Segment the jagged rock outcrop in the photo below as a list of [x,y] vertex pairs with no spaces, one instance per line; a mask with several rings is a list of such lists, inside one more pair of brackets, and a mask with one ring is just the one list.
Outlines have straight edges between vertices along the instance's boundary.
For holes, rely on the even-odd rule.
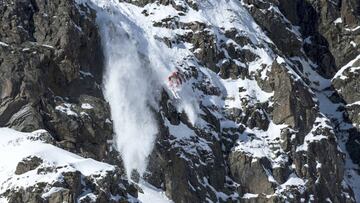
[[146,66],[149,79],[157,72],[161,73],[155,80],[163,79],[169,71],[174,69],[181,81],[177,88],[173,88],[161,81],[154,91],[160,97],[148,102],[158,128],[153,150],[148,159],[147,171],[142,176],[136,170],[132,173],[135,183],[144,181],[161,190],[174,202],[344,202],[349,203],[360,201],[360,192],[356,184],[360,179],[358,171],[360,160],[360,71],[360,3],[356,0],[278,0],[180,1],[166,0],[116,1],[100,6],[93,1],[55,0],[5,1],[0,4],[0,127],[8,127],[24,132],[46,129],[41,138],[31,141],[41,141],[79,155],[116,165],[114,169],[98,175],[88,175],[68,164],[49,167],[45,157],[25,156],[18,164],[11,180],[34,173],[39,175],[56,174],[63,177],[63,181],[41,182],[27,187],[10,189],[0,195],[10,202],[120,202],[135,201],[142,187],[128,183],[119,155],[110,143],[114,133],[109,104],[105,100],[101,88],[106,58],[100,35],[95,7],[114,17],[119,12],[125,28],[137,30],[131,37],[126,33],[111,33],[116,38],[118,34],[128,36],[142,60],[139,64]]
[[47,129],[55,136],[57,144],[69,150],[81,153],[88,157],[104,159],[107,146],[106,141],[112,138],[112,127],[109,114],[108,104],[104,101],[100,87],[103,69],[103,55],[101,51],[100,37],[95,22],[95,14],[93,10],[78,6],[74,1],[34,1],[28,2],[19,0],[12,2],[6,0],[0,8],[1,18],[1,41],[9,46],[0,46],[1,76],[1,90],[0,125],[10,127],[22,131],[30,132],[39,129]]
[[[196,34],[188,34],[178,38],[194,45],[193,51],[196,58],[201,64],[217,73],[223,78],[250,80],[256,78],[258,85],[268,92],[273,92],[270,103],[264,104],[256,103],[261,107],[251,108],[252,98],[241,97],[243,107],[226,110],[228,118],[242,125],[238,128],[231,128],[221,127],[224,148],[220,151],[224,157],[228,157],[223,164],[226,168],[227,177],[220,174],[219,178],[231,179],[239,186],[226,188],[231,191],[243,195],[241,201],[268,202],[281,202],[287,200],[296,201],[326,201],[330,199],[337,202],[354,202],[352,190],[343,185],[345,169],[344,162],[344,154],[338,149],[337,136],[340,132],[334,133],[332,125],[323,115],[328,113],[323,111],[322,102],[318,100],[319,88],[325,88],[323,81],[314,79],[309,76],[314,72],[309,72],[312,68],[322,76],[329,79],[340,69],[339,64],[343,63],[339,58],[347,56],[347,52],[334,47],[334,38],[330,38],[325,29],[331,30],[333,26],[322,22],[325,12],[314,9],[312,4],[306,1],[282,2],[243,1],[251,14],[274,44],[268,44],[279,58],[270,65],[262,64],[262,70],[272,69],[267,73],[268,79],[262,76],[261,70],[256,73],[252,72],[248,64],[257,60],[259,56],[255,53],[244,54],[248,50],[240,47],[246,45],[255,46],[252,41],[245,38],[240,38],[240,33],[236,29],[224,31],[224,35],[234,41],[229,42],[217,39],[223,37],[203,29],[218,29],[208,24],[201,29],[192,29]],[[152,159],[169,160],[175,165],[180,164],[178,168],[184,168],[184,160],[163,157],[171,151],[160,153],[156,150],[172,148],[163,141],[170,138],[159,136],[150,164],[149,171],[149,181],[164,189],[177,202],[198,201],[204,191],[200,189],[190,190],[184,186],[175,189],[159,184],[172,181],[164,177],[168,169],[152,167],[151,163],[162,165]],[[250,129],[260,129],[274,133],[269,125],[270,121],[278,125],[288,125],[281,130],[281,135],[273,140],[254,134],[245,134]],[[188,121],[184,120],[174,108],[169,108],[169,103],[165,102],[161,104],[165,112],[163,117],[167,118],[172,125],[188,125]],[[257,141],[269,142],[270,157],[263,157],[247,152],[243,145],[248,145],[252,148],[257,148]],[[194,179],[190,171],[203,171],[196,167],[191,167],[185,171],[180,170],[180,179],[172,179],[177,182],[190,181]],[[235,132],[243,133],[244,137],[234,148],[234,140],[228,137]],[[181,190],[183,194],[196,193],[196,197],[174,197],[174,191]],[[200,36],[200,43],[188,39],[198,35]],[[197,173],[197,179],[212,174],[208,171],[206,175]],[[352,35],[348,38],[344,38],[342,43],[350,38],[354,39],[357,35]],[[181,22],[178,18],[169,18],[170,21]],[[218,191],[227,191],[221,187],[213,187]],[[328,9],[326,5],[320,5],[321,8]],[[231,194],[226,201],[233,200]],[[343,61],[348,62],[353,55]],[[239,89],[239,94],[247,91]],[[185,159],[188,163],[195,159]],[[334,24],[335,19],[327,21]],[[192,187],[197,183],[191,182]],[[166,130],[160,134],[167,134]],[[321,154],[328,154],[326,158]],[[254,196],[247,196],[243,194],[250,194]],[[345,2],[342,7],[347,7]],[[269,197],[265,195],[276,195]],[[322,24],[318,23],[319,18]]]
[[272,114],[274,123],[278,124],[285,123],[289,125],[295,129],[301,131],[298,133],[306,134],[310,131],[312,127],[316,117],[316,110],[315,103],[310,92],[299,82],[294,81],[286,72],[286,69],[276,62],[273,63],[269,79],[270,86],[272,86],[274,93],[274,102]]
[[[113,132],[109,106],[104,99],[101,87],[103,70],[103,55],[100,36],[95,20],[96,12],[86,5],[79,5],[74,1],[70,0],[42,1],[44,0],[25,1],[21,0],[11,1],[0,1],[0,127],[8,127],[24,132],[30,132],[40,129],[47,129],[52,136],[49,143],[86,157],[118,164],[122,168],[121,161],[116,153],[110,151],[108,140],[112,139]],[[86,177],[78,172],[63,172],[64,182],[46,183],[46,181],[26,188],[13,188],[0,195],[7,198],[9,202],[77,202],[96,202],[127,201],[129,193],[136,198],[137,191],[129,185],[124,175],[124,171],[120,169],[109,172],[104,177]],[[18,164],[14,174],[21,175],[35,169],[40,173],[52,173],[59,168],[44,168],[39,157],[28,157]],[[94,191],[93,195],[86,196],[86,191]]]
[[[222,157],[221,146],[219,140],[215,139],[209,132],[217,130],[216,118],[213,120],[215,123],[209,124],[207,129],[197,129],[192,126],[184,112],[177,112],[174,108],[169,100],[168,94],[163,92],[161,102],[162,106],[158,117],[161,130],[157,139],[154,150],[150,157],[148,169],[150,171],[144,177],[152,184],[166,191],[166,193],[174,202],[200,202],[207,197],[213,199],[217,198],[216,190],[221,190],[225,189],[225,182],[226,170],[224,167],[224,161]],[[171,125],[180,130],[183,125],[193,128],[196,134],[192,134],[191,130],[183,133],[187,133],[188,140],[179,140],[176,138],[173,130],[163,124],[171,121]],[[211,118],[212,116],[209,111],[203,117]],[[211,143],[208,148],[200,143]],[[197,158],[200,153],[200,159]],[[214,190],[210,189],[214,186]],[[187,143],[189,140],[192,143]],[[229,189],[227,192],[231,192]],[[178,195],[180,193],[183,195]]]
[[36,168],[43,162],[41,158],[34,156],[31,156],[27,157],[20,162],[18,164],[16,168],[15,174],[18,175],[20,175]]
[[[128,184],[127,180],[117,175],[120,171],[110,171],[105,174],[100,174],[96,176],[83,177],[79,171],[62,173],[63,179],[60,181],[52,183],[51,184],[42,182],[30,187],[26,188],[15,189],[9,190],[3,194],[7,198],[9,203],[27,202],[36,203],[48,203],[67,202],[71,203],[80,202],[95,202],[99,203],[106,202],[128,202],[127,195],[129,194],[137,198],[137,189],[132,185]],[[42,168],[38,168],[38,172],[43,173],[49,173],[57,169]],[[120,184],[124,187],[119,187]]]

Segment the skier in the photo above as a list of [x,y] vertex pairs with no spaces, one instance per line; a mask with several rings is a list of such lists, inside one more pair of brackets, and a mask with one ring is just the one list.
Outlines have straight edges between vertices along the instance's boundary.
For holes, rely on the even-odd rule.
[[185,80],[181,73],[180,73],[179,70],[172,72],[168,78],[168,85],[173,93],[175,97],[175,98],[179,99],[178,91],[179,91],[181,86]]

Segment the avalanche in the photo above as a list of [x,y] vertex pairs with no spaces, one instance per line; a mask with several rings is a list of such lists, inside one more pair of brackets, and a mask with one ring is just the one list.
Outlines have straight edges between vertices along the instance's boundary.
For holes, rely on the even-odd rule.
[[[97,21],[101,30],[103,43],[103,47],[106,59],[106,72],[104,80],[104,90],[106,97],[110,104],[116,137],[115,144],[123,159],[129,178],[134,169],[142,175],[146,168],[148,155],[151,153],[153,145],[157,132],[157,127],[151,111],[158,109],[157,100],[163,87],[170,92],[171,92],[167,82],[167,78],[170,73],[176,71],[177,64],[181,62],[182,58],[191,53],[187,50],[179,49],[174,50],[167,47],[153,36],[161,32],[153,33],[152,29],[147,29],[151,22],[143,18],[140,9],[134,5],[112,1],[92,0],[93,6],[98,12]],[[191,123],[195,124],[199,110],[197,102],[191,93],[191,85],[183,85],[183,87],[178,93],[180,98],[177,107],[180,111],[184,110],[188,115]],[[79,4],[85,1],[78,1]],[[172,96],[176,97],[175,92]]]
[[[170,100],[176,107],[178,112],[185,112],[190,124],[173,125],[165,118],[165,126],[169,128],[169,133],[176,138],[170,142],[175,147],[179,147],[192,156],[199,156],[199,151],[212,153],[210,143],[200,137],[195,145],[191,139],[197,136],[195,128],[207,129],[207,122],[200,116],[204,114],[201,104],[210,109],[220,122],[220,129],[230,128],[237,129],[244,126],[227,118],[224,112],[236,108],[242,110],[260,103],[273,107],[274,92],[264,92],[255,77],[266,80],[274,62],[282,65],[291,80],[295,81],[309,93],[314,103],[314,108],[320,113],[314,117],[318,123],[311,131],[328,128],[324,117],[323,106],[336,107],[319,93],[332,82],[323,78],[315,70],[316,66],[309,60],[299,57],[291,57],[287,58],[273,49],[274,44],[256,23],[239,0],[220,1],[212,0],[198,2],[198,10],[188,7],[184,14],[171,7],[152,2],[142,7],[114,0],[78,0],[78,3],[88,2],[97,12],[97,22],[100,27],[106,61],[106,71],[104,81],[104,92],[110,104],[116,137],[115,144],[123,159],[127,174],[129,178],[134,170],[141,175],[146,171],[148,159],[159,131],[153,112],[158,112],[160,107],[158,105],[161,91],[165,90],[170,95]],[[164,22],[169,19],[175,19],[178,24],[195,23],[204,24],[210,35],[215,37],[215,48],[224,52],[224,59],[215,65],[225,64],[231,57],[223,45],[233,45],[236,50],[245,49],[255,55],[254,60],[244,63],[234,58],[236,65],[248,70],[248,77],[244,78],[220,79],[219,75],[213,73],[194,56],[202,50],[194,49],[194,45],[187,42],[173,43],[167,47],[163,40],[176,41],[178,36],[183,36],[192,31],[188,28],[181,29],[174,25],[154,26],[157,22]],[[255,162],[265,156],[273,169],[288,161],[288,155],[281,148],[280,133],[289,125],[276,125],[268,115],[261,114],[270,123],[266,130],[245,128],[241,135],[233,133],[238,136],[236,141],[237,145],[231,150],[250,154]],[[274,194],[281,195],[289,187],[295,187],[301,192],[305,191],[307,180],[292,173],[282,185],[275,182],[272,173],[264,169],[270,182],[277,184]],[[190,75],[186,82],[178,89],[174,91],[166,82],[169,75],[176,71],[187,74],[191,68],[196,68],[197,78]],[[139,197],[144,201],[155,200],[163,195],[162,191],[158,191],[145,183],[142,184],[145,194]],[[223,32],[233,29],[249,40],[249,44],[242,46],[225,36]],[[321,141],[324,136],[314,137],[311,133],[305,136],[305,143],[298,148],[297,152],[307,151],[309,143]],[[209,95],[195,86],[204,83],[219,90],[218,95]],[[291,25],[289,31],[301,40],[300,28]],[[223,131],[209,133],[219,140]],[[278,9],[272,6],[269,10],[282,15]],[[301,64],[305,70],[301,71],[296,70],[297,64]],[[178,154],[182,159],[190,160],[185,154]],[[176,1],[176,6],[183,6],[181,1]],[[336,76],[343,77],[341,69]],[[284,18],[286,25],[291,23]],[[295,166],[290,166],[293,173]]]

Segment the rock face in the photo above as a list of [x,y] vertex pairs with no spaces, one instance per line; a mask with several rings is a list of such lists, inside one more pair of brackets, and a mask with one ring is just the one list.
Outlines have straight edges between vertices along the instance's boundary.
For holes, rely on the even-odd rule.
[[[145,181],[165,193],[167,197],[177,203],[198,202],[359,202],[360,126],[360,6],[359,0],[279,0],[203,1],[143,0],[111,2],[100,8],[106,10],[109,5],[116,5],[125,15],[120,19],[132,21],[139,33],[129,37],[137,42],[145,63],[174,67],[182,76],[182,86],[176,91],[165,85],[158,92],[157,104],[151,107],[159,130],[143,178],[134,170],[134,182]],[[113,125],[109,105],[105,100],[101,88],[105,66],[105,57],[93,0],[31,0],[0,1],[0,126],[24,132],[46,129],[47,133],[30,141],[42,141],[86,158],[90,158],[116,165],[115,169],[103,173],[86,175],[77,170],[60,171],[71,166],[49,167],[43,157],[27,156],[18,162],[12,180],[30,174],[58,174],[64,181],[42,182],[24,187],[11,187],[0,195],[0,202],[4,197],[10,202],[136,202],[138,188],[126,179],[120,156],[108,142],[113,139]],[[157,72],[168,72],[167,67]],[[0,182],[0,188],[7,184]]]
[[[79,202],[83,203],[88,202],[96,202],[100,203],[105,202],[116,202],[111,195],[117,196],[119,202],[128,202],[127,195],[137,196],[137,190],[133,185],[129,185],[126,180],[116,175],[119,171],[109,172],[103,177],[97,176],[84,177],[77,170],[76,172],[70,172],[62,173],[63,181],[55,182],[53,184],[39,183],[33,186],[23,189],[24,188],[19,189],[9,190],[4,194],[7,198],[9,203],[28,202],[39,203],[37,202],[45,203],[70,202],[68,203]],[[118,184],[122,184],[124,188],[120,188]]]
[[[263,57],[256,51],[247,49],[246,46],[256,47],[255,43],[235,27],[230,29],[200,22],[196,23],[186,35],[175,37],[170,47],[183,42],[192,44],[194,56],[199,63],[213,71],[223,78],[241,81],[252,80],[265,91],[273,94],[267,103],[250,94],[249,87],[239,87],[238,92],[242,105],[232,108],[225,106],[208,105],[202,106],[206,127],[193,126],[182,112],[177,111],[170,97],[164,94],[161,101],[159,123],[166,123],[167,128],[161,125],[161,131],[149,164],[149,173],[146,177],[149,182],[166,191],[166,194],[176,202],[198,202],[208,198],[213,201],[244,202],[299,202],[303,201],[324,202],[330,200],[336,202],[355,202],[353,187],[346,177],[348,175],[355,179],[358,175],[345,167],[344,161],[352,158],[352,162],[357,162],[358,147],[355,143],[358,135],[356,130],[349,131],[344,125],[356,127],[357,115],[353,110],[344,109],[344,100],[348,97],[354,98],[351,103],[359,101],[356,97],[356,71],[349,69],[344,73],[349,81],[337,81],[332,77],[339,74],[342,66],[350,62],[352,67],[358,67],[353,60],[359,53],[357,48],[347,46],[351,41],[356,45],[358,34],[350,33],[350,27],[354,28],[353,24],[346,22],[338,23],[348,15],[353,15],[355,20],[359,18],[354,8],[350,14],[345,14],[344,9],[355,5],[350,2],[330,3],[326,1],[254,1],[242,1],[245,7],[272,42],[268,44],[264,40],[262,46],[268,46],[276,56],[271,64],[259,64],[255,73],[251,64]],[[181,24],[181,17],[169,17],[166,25],[160,23],[155,25],[173,29],[185,29]],[[194,132],[189,140],[178,140],[174,129],[182,129],[185,125]],[[200,131],[209,128],[214,133],[221,139],[213,139]],[[196,162],[208,157],[212,160],[211,164],[205,160],[206,169]],[[346,144],[350,154],[344,153],[338,148],[341,143]],[[202,152],[200,146],[207,145],[200,142],[208,143],[209,151]],[[215,95],[202,87],[203,95]],[[230,127],[224,120],[232,121],[237,124]],[[201,74],[199,70],[195,75],[201,80]],[[197,152],[195,157],[188,145]],[[225,100],[237,100],[228,96]],[[225,117],[214,117],[222,113]],[[165,5],[172,4],[167,2],[159,2]],[[168,23],[176,26],[169,28]],[[342,126],[337,124],[347,122]],[[176,195],[180,190],[182,195]],[[186,8],[181,10],[186,13]],[[347,180],[349,185],[345,186]]]
[[0,46],[1,52],[1,81],[1,90],[0,125],[28,132],[44,128],[48,129],[56,138],[57,144],[71,151],[75,151],[89,157],[105,159],[106,140],[111,139],[112,133],[112,127],[111,122],[105,122],[109,118],[109,107],[104,101],[100,87],[103,69],[102,70],[103,56],[101,50],[100,38],[95,22],[95,12],[87,8],[78,6],[72,1],[54,1],[46,3],[45,1],[33,1],[29,2],[23,1],[4,1],[0,9],[1,17],[1,41],[9,46]]
[[270,86],[272,86],[274,93],[274,101],[273,110],[272,114],[274,123],[278,124],[285,123],[297,130],[302,131],[304,134],[309,132],[313,126],[316,116],[316,105],[312,98],[311,94],[306,88],[303,84],[294,81],[286,72],[286,68],[283,67],[275,62],[272,66],[272,71],[269,78]]
[[[12,128],[24,132],[30,132],[40,129],[47,129],[52,136],[49,143],[78,154],[84,157],[116,163],[122,168],[121,161],[115,152],[111,152],[108,140],[112,139],[113,132],[109,106],[104,99],[101,88],[103,68],[103,56],[101,44],[101,40],[95,20],[96,12],[85,5],[78,5],[73,0],[46,1],[42,0],[28,1],[19,0],[13,1],[0,1],[0,126]],[[10,202],[75,202],[83,191],[89,190],[96,191],[97,200],[91,197],[83,197],[80,202],[110,202],[113,196],[119,195],[119,200],[127,201],[128,190],[119,188],[119,184],[123,184],[125,188],[130,188],[124,176],[123,170],[113,171],[105,177],[85,177],[78,172],[63,173],[66,182],[42,183],[26,188],[9,190],[4,194]],[[42,160],[37,157],[29,157],[18,163],[15,174],[20,175],[37,168],[38,172],[52,170],[56,169],[41,168]],[[48,196],[44,195],[52,188],[57,191]],[[136,188],[131,193],[136,197]]]
[[31,156],[27,157],[20,162],[18,164],[16,168],[15,174],[18,175],[20,175],[36,168],[43,162],[41,158],[34,156]]

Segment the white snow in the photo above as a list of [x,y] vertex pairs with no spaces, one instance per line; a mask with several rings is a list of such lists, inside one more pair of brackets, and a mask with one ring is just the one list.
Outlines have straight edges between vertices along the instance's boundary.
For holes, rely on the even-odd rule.
[[9,45],[5,43],[0,41],[0,46],[3,46],[8,47]]
[[319,128],[327,128],[332,129],[332,126],[330,126],[327,124],[328,120],[326,117],[322,118],[317,117],[314,123],[313,129],[305,136],[304,143],[296,148],[296,151],[307,151],[308,147],[308,144],[312,142],[317,142],[323,139],[328,139],[328,137],[321,134],[319,135],[314,135],[314,132]]
[[[277,125],[272,122],[271,121],[268,128],[266,131],[258,129],[257,128],[253,129],[246,128],[245,132],[241,135],[238,141],[238,146],[235,147],[235,150],[241,151],[250,154],[252,157],[257,158],[266,157],[273,162],[273,167],[276,167],[284,161],[280,155],[280,157],[276,156],[276,151],[270,149],[276,146],[279,146],[279,143],[271,141],[276,140],[276,138],[280,138],[281,133],[281,129],[287,127],[287,125]],[[250,133],[257,136],[253,138],[249,138]],[[279,149],[280,151],[280,146]]]
[[241,197],[245,199],[257,198],[259,195],[257,194],[250,193],[246,193]]
[[287,181],[282,184],[277,186],[276,190],[274,195],[268,195],[269,197],[277,195],[280,195],[280,197],[282,193],[287,192],[285,191],[291,188],[293,191],[296,187],[296,189],[300,194],[304,193],[304,192],[306,188],[306,183],[307,181],[300,178],[294,173],[291,173]]
[[[177,35],[183,35],[191,31],[170,24],[170,29],[162,27],[153,27],[153,23],[172,18],[179,23],[197,22],[206,24],[210,27],[208,31],[216,37],[218,43],[221,40],[227,43],[232,43],[238,49],[248,49],[257,56],[255,60],[245,65],[239,61],[234,62],[240,67],[247,67],[251,76],[260,73],[261,78],[265,80],[274,60],[284,65],[295,80],[302,82],[310,91],[318,96],[321,112],[326,108],[334,106],[326,100],[327,94],[316,92],[331,85],[331,81],[323,78],[316,71],[316,65],[311,62],[299,57],[286,59],[273,53],[267,44],[273,44],[255,22],[242,5],[241,1],[231,0],[219,0],[197,1],[199,8],[198,12],[190,8],[182,15],[171,6],[166,6],[156,3],[149,3],[143,8],[115,0],[76,0],[80,2],[93,2],[92,6],[98,11],[98,23],[101,29],[107,64],[107,69],[105,87],[106,98],[110,103],[116,136],[115,145],[122,155],[128,175],[135,169],[141,173],[145,170],[147,163],[147,157],[151,151],[157,130],[150,108],[157,110],[157,100],[162,87],[166,90],[170,97],[170,101],[174,104],[179,112],[185,111],[191,125],[206,128],[200,115],[199,103],[213,107],[213,114],[221,120],[221,128],[230,127],[237,127],[236,123],[225,119],[220,111],[227,108],[242,108],[242,98],[250,99],[250,104],[270,101],[274,93],[262,91],[254,78],[223,80],[213,73],[196,62],[193,52],[193,45],[189,43],[172,44],[172,48],[165,46],[161,40],[165,37],[170,40],[176,40]],[[281,129],[287,125],[276,125],[271,121],[269,128],[265,130],[247,128],[238,141],[238,146],[234,148],[250,154],[255,158],[268,157],[274,167],[280,167],[282,162],[286,162],[286,156],[277,156],[282,153],[279,141]],[[190,142],[196,135],[192,128],[182,123],[178,125],[171,125],[169,121],[165,119],[165,123],[174,139],[171,144],[182,149],[188,153],[196,156],[197,152],[196,147],[211,151],[206,141],[200,139],[199,143]],[[200,79],[190,79],[177,89],[171,89],[166,82],[168,75],[174,71],[182,71],[191,66],[196,66]],[[242,47],[224,36],[223,32],[230,29],[236,29],[242,35],[249,38],[255,46],[246,45]],[[314,136],[313,132],[316,128],[327,127],[326,119],[320,119],[309,134],[305,138],[303,146],[299,146],[297,150],[306,150],[309,142],[314,142],[327,138],[323,135]],[[162,202],[163,192],[148,186],[143,186],[146,194],[140,194],[140,199],[145,202]],[[220,96],[209,96],[194,88],[193,83],[206,82],[220,89]],[[303,189],[306,181],[293,174],[289,180],[278,188],[278,192],[293,185]],[[300,73],[293,70],[290,65],[295,61],[300,62],[304,68],[304,72]],[[299,27],[292,26],[287,29],[300,38]],[[313,83],[308,86],[302,79],[306,74]],[[342,77],[342,71],[353,65],[354,61],[345,66],[336,75]],[[327,116],[339,116],[333,107],[331,112],[327,111]],[[282,15],[276,7],[268,8]],[[342,18],[334,20],[335,24],[342,23]],[[175,1],[177,5],[187,5],[181,1]],[[145,9],[149,16],[141,14]],[[306,43],[311,43],[311,39],[307,39]],[[269,180],[274,181],[269,173]],[[66,108],[61,111],[69,113]],[[239,88],[245,89],[239,93]],[[182,153],[181,158],[187,158]],[[249,197],[257,194],[248,194]],[[282,20],[287,21],[283,15]],[[220,137],[215,132],[214,136]]]
[[353,41],[350,42],[350,43],[353,47],[357,47],[357,44]]
[[187,127],[187,126],[182,123],[181,123],[178,125],[171,125],[166,119],[165,123],[169,128],[169,133],[174,136],[178,139],[190,139],[192,135],[193,136],[195,135],[194,131],[193,131]]
[[295,61],[300,62],[304,70],[305,74],[306,77],[312,81],[312,83],[311,87],[315,89],[320,91],[330,86],[331,85],[331,81],[328,80],[323,77],[316,72],[317,65],[307,59],[300,57],[292,57],[291,59]]
[[360,175],[358,171],[360,170],[360,169],[359,165],[355,164],[350,157],[350,156],[346,149],[346,147],[347,137],[345,133],[345,137],[342,138],[344,139],[339,139],[339,146],[343,153],[344,152],[346,156],[345,161],[345,165],[344,170],[345,168],[344,175],[344,180],[343,185],[345,185],[345,188],[349,186],[350,186],[354,193],[355,198],[356,202],[360,202]]
[[[23,133],[7,128],[0,128],[0,152],[0,195],[7,190],[16,187],[28,187],[40,182],[51,183],[62,178],[62,172],[69,171],[78,171],[85,176],[88,176],[94,174],[102,174],[110,170],[114,170],[113,166],[108,164],[96,161],[92,159],[87,159],[54,146],[43,142],[40,138],[42,134],[47,131],[40,130],[30,133]],[[37,173],[37,169],[29,171],[23,174],[19,175],[14,174],[17,165],[20,161],[29,156],[36,156],[44,160],[41,166],[48,167],[57,168],[56,171],[45,173]],[[55,187],[43,195],[48,195],[56,190]]]
[[174,203],[170,199],[166,197],[165,192],[145,182],[143,182],[139,184],[140,187],[143,191],[143,193],[139,192],[138,194],[138,198],[141,202],[146,203]]
[[65,188],[59,187],[52,187],[50,190],[45,193],[44,192],[41,196],[42,198],[46,198],[50,196],[51,196],[51,194],[58,192],[64,189]]
[[41,44],[41,46],[52,49],[54,49],[54,47],[50,45],[45,44]]
[[142,29],[134,25],[135,19],[131,19],[133,11],[126,10],[129,9],[121,3],[114,1],[97,1],[93,1],[97,6],[98,14],[97,21],[100,26],[106,62],[106,68],[104,88],[106,99],[110,102],[113,123],[116,136],[115,146],[122,156],[128,176],[130,177],[132,170],[136,170],[141,174],[145,171],[147,163],[147,157],[151,152],[156,133],[158,132],[156,124],[149,106],[156,108],[155,99],[158,90],[156,82],[158,80],[156,75],[151,68],[151,64],[146,63],[141,57],[139,50],[146,51],[147,42],[140,42],[136,41],[138,36],[144,38]]
[[337,18],[334,22],[335,24],[339,24],[343,23],[342,18],[341,17]]
[[316,161],[317,162],[316,167],[316,169],[320,169],[322,166],[322,164],[320,162]]
[[68,103],[63,103],[63,104],[56,106],[55,109],[56,110],[66,114],[70,116],[74,116],[76,117],[79,115],[74,111],[73,110],[73,105]]
[[[175,70],[184,71],[185,67],[194,66],[194,55],[191,50],[192,45],[186,44],[174,46],[170,48],[157,39],[164,37],[172,39],[179,35],[186,33],[188,31],[174,27],[170,29],[159,27],[153,27],[153,22],[159,22],[166,18],[174,18],[182,23],[195,22],[200,22],[215,28],[210,31],[220,39],[224,38],[222,31],[234,28],[247,37],[255,44],[261,44],[265,41],[271,43],[240,2],[235,0],[198,2],[199,8],[198,12],[189,7],[184,15],[179,15],[177,10],[171,7],[153,3],[148,4],[143,8],[130,4],[113,0],[77,0],[78,3],[91,2],[91,6],[98,11],[97,20],[100,27],[107,64],[107,70],[105,76],[105,95],[110,104],[116,136],[115,145],[122,155],[128,175],[133,169],[137,170],[141,173],[145,170],[148,156],[152,149],[157,127],[149,107],[157,109],[156,101],[162,88],[166,89],[179,112],[185,111],[191,125],[202,125],[203,121],[199,120],[199,102],[221,106],[225,103],[218,98],[205,96],[201,93],[194,91],[192,83],[196,82],[191,79],[176,90],[171,89],[166,83],[168,75]],[[247,79],[243,80],[239,79],[232,81],[218,81],[217,86],[224,90],[225,95],[236,98],[233,102],[229,101],[226,105],[240,107],[240,97],[246,97],[266,103],[273,94],[262,91],[254,80]],[[269,66],[274,59],[268,48],[255,48],[250,45],[245,47],[261,57],[248,65],[251,72],[255,72],[260,69],[262,64]],[[173,135],[178,138],[184,138],[192,133],[185,131],[177,130]],[[200,73],[206,75],[216,83],[215,77],[208,75],[209,70],[199,69]],[[239,87],[245,88],[248,90],[237,95]],[[149,13],[147,17],[141,13],[145,10]],[[262,73],[262,77],[266,78],[266,68]],[[143,56],[147,56],[150,61],[145,60]],[[66,108],[60,110],[70,113]]]
[[350,28],[345,28],[346,31],[354,32],[358,30],[360,30],[360,26],[356,26],[358,27]]
[[348,106],[353,106],[357,105],[360,106],[360,101],[356,101],[356,102],[349,104],[345,105]]
[[[252,102],[254,103],[259,102],[264,102],[269,101],[270,97],[272,97],[274,93],[268,93],[261,90],[256,81],[247,79],[241,80],[242,79],[235,80],[230,79],[226,80],[222,80],[223,86],[225,87],[227,95],[227,99],[225,102],[226,107],[231,108],[241,108],[241,103],[242,105],[241,99],[243,98],[247,98]],[[243,91],[239,92],[239,88],[241,88],[245,90],[246,91]]]
[[304,180],[300,178],[293,174],[294,175],[291,175],[289,179],[283,184],[281,185],[284,186],[299,185],[305,185],[305,184]]
[[353,65],[356,61],[360,60],[360,55],[359,55],[354,59],[352,60],[344,66],[337,72],[333,78],[333,80],[337,78],[339,78],[343,80],[347,78],[347,76],[343,75],[344,71],[348,69],[349,68],[351,68],[353,72],[356,69],[360,68],[360,67],[353,67]]
[[87,103],[83,103],[81,106],[82,109],[87,109],[88,110],[89,109],[93,109],[94,108],[91,104]]
[[79,197],[81,198],[78,198],[77,202],[82,202],[80,201],[86,198],[87,200],[88,198],[91,199],[92,202],[96,202],[97,198],[97,196],[93,193],[89,193],[85,194],[86,195]]
[[[336,120],[339,124],[337,131],[337,136],[338,150],[345,154],[344,180],[342,183],[344,189],[350,186],[353,191],[355,196],[356,202],[360,202],[360,176],[358,172],[360,170],[358,165],[353,163],[348,152],[346,148],[347,138],[348,140],[348,135],[346,131],[354,126],[349,124],[343,120],[343,111],[337,111],[338,107],[342,104],[332,103],[329,98],[332,93],[331,91],[323,91],[321,92],[316,92],[317,97],[319,103],[320,111],[324,114],[330,119]],[[342,68],[333,79],[340,77],[347,78],[341,74],[346,68],[351,67],[356,60],[356,58],[347,65]],[[360,102],[355,102],[351,104],[347,104],[347,106],[360,105]],[[317,167],[321,167],[321,163],[317,163]],[[349,198],[350,198],[350,194],[344,193]],[[331,128],[331,126],[327,126],[327,123],[322,123],[326,126]],[[327,119],[323,119],[324,122]]]
[[90,77],[94,77],[92,74],[92,73],[84,71],[80,71],[82,70],[79,71],[82,76]]

